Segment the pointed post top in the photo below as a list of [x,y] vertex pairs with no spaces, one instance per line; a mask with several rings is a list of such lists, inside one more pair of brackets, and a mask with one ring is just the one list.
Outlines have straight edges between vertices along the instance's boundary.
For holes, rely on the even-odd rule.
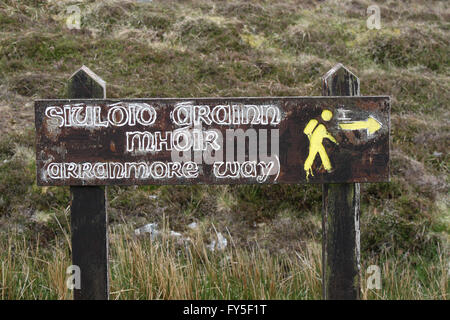
[[323,89],[323,96],[360,96],[360,83],[359,78],[348,69],[342,64],[338,63],[331,69],[322,77]]
[[68,81],[68,97],[73,99],[82,98],[106,98],[106,82],[97,75],[90,69],[84,65],[82,67],[72,74]]
[[[323,246],[322,275],[323,297],[328,300],[360,300],[360,238],[359,216],[360,206],[360,184],[323,184],[322,225],[322,240]],[[323,96],[355,96],[360,95],[360,83],[358,78],[340,63],[326,73],[322,78]]]

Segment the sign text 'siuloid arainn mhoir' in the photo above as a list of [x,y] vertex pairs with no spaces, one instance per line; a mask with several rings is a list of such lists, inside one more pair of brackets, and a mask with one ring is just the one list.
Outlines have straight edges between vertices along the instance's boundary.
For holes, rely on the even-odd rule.
[[390,98],[383,96],[371,97],[273,97],[251,98],[133,99],[110,100],[39,100],[35,102],[35,118],[37,134],[37,180],[39,185],[108,185],[181,184],[320,183],[368,182],[389,181],[389,162]]

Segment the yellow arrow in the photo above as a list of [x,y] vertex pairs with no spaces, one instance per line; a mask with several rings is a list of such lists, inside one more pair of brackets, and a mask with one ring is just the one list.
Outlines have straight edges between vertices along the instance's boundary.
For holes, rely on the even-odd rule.
[[343,123],[339,123],[339,127],[344,130],[359,130],[366,129],[369,136],[373,134],[381,128],[381,123],[377,120],[371,116],[366,120],[362,121],[355,121]]

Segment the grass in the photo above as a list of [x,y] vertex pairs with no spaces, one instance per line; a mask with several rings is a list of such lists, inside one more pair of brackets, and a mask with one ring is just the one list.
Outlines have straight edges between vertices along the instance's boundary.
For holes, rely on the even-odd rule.
[[[192,234],[192,241],[188,247],[181,246],[171,239],[164,237],[155,242],[145,237],[140,238],[130,235],[132,230],[120,226],[110,229],[110,253],[111,299],[321,299],[321,251],[319,245],[312,243],[306,250],[289,255],[273,256],[261,248],[250,250],[242,250],[233,244],[223,252],[211,252],[207,250],[198,231]],[[23,235],[12,232],[8,237],[1,242],[1,263],[0,276],[2,280],[1,295],[2,299],[71,299],[71,291],[66,288],[66,268],[70,263],[70,249],[67,241],[55,245],[45,249],[38,246],[30,247]],[[375,258],[364,262],[363,269],[370,264],[382,265],[382,290],[368,289],[363,280],[363,299],[448,299],[448,275],[442,252],[436,252],[436,264],[426,266],[424,261],[412,261],[395,257],[383,257],[381,261]],[[362,279],[367,279],[366,273],[362,271]]]
[[[107,81],[107,97],[152,97],[321,95],[321,76],[339,61],[360,77],[362,95],[390,95],[393,101],[391,119],[391,183],[362,185],[361,245],[362,297],[366,299],[449,299],[448,279],[450,234],[449,205],[449,44],[449,4],[445,1],[383,1],[378,4],[381,11],[381,30],[369,30],[366,26],[368,0],[338,1],[175,1],[30,1],[7,0],[0,3],[0,244],[0,297],[4,299],[66,299],[72,296],[65,286],[66,269],[70,264],[69,191],[67,187],[37,187],[35,180],[33,100],[40,98],[63,98],[69,75],[84,63]],[[321,188],[313,185],[270,186],[174,186],[108,187],[110,236],[111,299],[233,298],[240,299],[316,299],[321,297],[320,271],[321,267]],[[135,237],[133,230],[148,223],[155,223],[194,239],[187,251],[168,237],[152,242],[147,237]],[[382,290],[367,290],[367,267],[378,264],[382,274]],[[82,14],[80,31],[66,28],[67,6],[78,4]],[[205,247],[215,236],[215,229],[223,233],[229,244],[225,252],[211,252]],[[195,221],[200,227],[195,233],[186,226]]]

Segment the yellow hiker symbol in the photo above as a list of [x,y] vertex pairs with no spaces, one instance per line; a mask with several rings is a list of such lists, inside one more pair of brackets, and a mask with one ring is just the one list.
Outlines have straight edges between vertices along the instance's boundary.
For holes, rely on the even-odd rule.
[[[338,144],[334,137],[327,131],[326,127],[322,124],[317,125],[319,121],[315,119],[311,119],[306,126],[303,132],[307,135],[310,143],[308,156],[304,164],[304,169],[306,173],[306,179],[308,180],[309,175],[314,176],[312,170],[313,161],[318,153],[325,169],[329,172],[332,170],[330,160],[324,147],[322,143],[324,138],[327,138],[336,144]],[[332,112],[328,110],[324,110],[321,115],[321,118],[325,121],[330,121],[333,115]]]

